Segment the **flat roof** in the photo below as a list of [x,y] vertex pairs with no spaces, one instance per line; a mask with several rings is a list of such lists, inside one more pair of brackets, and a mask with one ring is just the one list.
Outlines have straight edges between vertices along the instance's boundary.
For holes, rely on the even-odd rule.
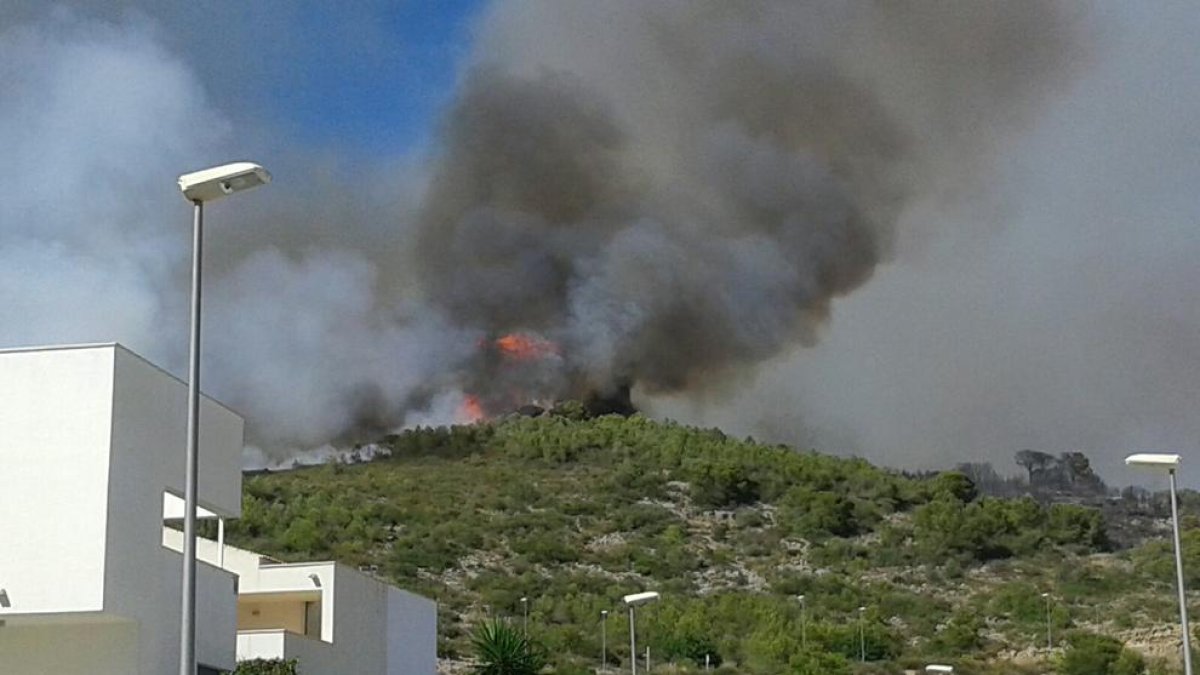
[[[57,345],[27,346],[0,348],[0,356],[8,354],[30,353],[81,350],[96,349],[110,349],[119,350],[182,385],[187,386],[187,382],[174,374],[127,347],[118,342],[100,342],[96,343],[84,343]],[[201,391],[201,398],[206,400],[220,407],[244,420],[245,416],[233,408]]]

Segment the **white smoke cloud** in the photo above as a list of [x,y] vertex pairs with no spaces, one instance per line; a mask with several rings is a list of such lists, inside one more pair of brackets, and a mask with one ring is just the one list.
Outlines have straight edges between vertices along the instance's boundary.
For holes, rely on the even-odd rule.
[[448,366],[468,356],[475,347],[471,337],[438,320],[435,312],[399,306],[390,308],[378,304],[376,292],[377,275],[373,266],[362,257],[346,251],[311,251],[295,260],[274,249],[263,249],[243,259],[235,270],[215,281],[212,287],[213,311],[208,314],[214,328],[207,346],[213,386],[232,393],[231,402],[259,423],[251,434],[274,443],[300,448],[317,446],[351,430],[388,430],[408,407],[420,407],[421,402],[411,399],[415,392],[429,392]]
[[0,35],[0,148],[4,148],[6,170],[0,189],[0,345],[119,340],[157,360],[169,359],[178,352],[163,338],[178,327],[177,301],[163,290],[174,287],[174,272],[186,255],[186,209],[171,187],[177,169],[205,156],[207,147],[220,144],[228,124],[209,104],[187,66],[158,46],[147,26],[86,22],[62,13],[39,23],[5,27]]
[[[42,13],[27,9],[24,21],[0,25],[0,138],[8,169],[0,188],[0,346],[117,341],[180,374],[186,356],[191,210],[173,185],[179,173],[232,160],[233,123],[208,97],[190,63],[164,46],[163,26],[135,13],[101,21],[61,9]],[[356,429],[365,434],[402,422],[405,410],[425,408],[442,369],[474,345],[473,338],[452,329],[397,291],[404,271],[380,272],[381,240],[392,246],[404,236],[392,221],[397,210],[382,216],[386,200],[420,187],[417,179],[386,191],[374,187],[347,200],[344,187],[314,178],[314,192],[263,208],[258,193],[239,198],[238,209],[221,204],[208,211],[202,387],[249,417],[248,437],[275,457],[288,453],[327,456],[320,448]],[[378,176],[359,176],[360,185],[378,185]]]

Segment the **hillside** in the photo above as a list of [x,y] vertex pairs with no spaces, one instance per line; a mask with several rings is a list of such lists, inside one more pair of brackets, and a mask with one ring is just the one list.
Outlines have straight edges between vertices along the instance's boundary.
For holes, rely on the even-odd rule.
[[[1051,593],[1050,618],[1056,648],[1067,633],[1084,629],[1117,637],[1155,658],[1169,656],[1175,611],[1170,553],[1161,540],[1114,552],[1101,511],[1084,506],[979,496],[972,482],[957,471],[915,479],[865,463],[635,417],[589,417],[575,405],[538,417],[512,417],[488,424],[410,431],[381,440],[393,452],[389,458],[247,477],[244,517],[229,528],[230,541],[284,559],[335,558],[437,599],[441,605],[439,650],[449,671],[469,657],[469,633],[487,615],[522,618],[522,597],[529,598],[529,633],[551,653],[556,673],[589,672],[600,662],[600,610],[612,610],[607,626],[610,663],[628,663],[627,624],[617,600],[625,593],[658,589],[664,600],[639,615],[639,645],[650,645],[655,672],[702,671],[705,655],[738,673],[837,672],[849,662],[860,672],[892,673],[933,661],[954,663],[965,673],[1047,673],[1047,604],[1041,593]],[[1189,558],[1200,564],[1200,535],[1188,531]]]

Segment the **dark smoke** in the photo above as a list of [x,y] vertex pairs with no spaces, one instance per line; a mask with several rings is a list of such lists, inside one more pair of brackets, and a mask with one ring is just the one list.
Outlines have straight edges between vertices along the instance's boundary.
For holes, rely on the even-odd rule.
[[[435,147],[371,164],[354,153],[277,127],[252,99],[309,84],[288,56],[299,41],[344,59],[347,47],[303,39],[306,13],[278,0],[244,6],[234,22],[188,3],[5,1],[0,10],[0,146],[18,170],[0,186],[0,346],[117,340],[180,373],[186,355],[188,207],[173,189],[178,173],[234,159],[261,159],[276,173],[277,186],[213,210],[207,255],[205,388],[246,415],[252,442],[281,455],[402,425],[451,422],[465,391],[498,406],[575,396],[625,410],[674,394],[686,402],[719,401],[738,431],[787,433],[806,426],[790,416],[804,395],[805,413],[852,410],[851,431],[874,430],[860,445],[892,450],[897,428],[910,430],[896,458],[934,447],[945,457],[961,437],[1007,438],[1028,428],[1023,372],[1048,378],[1038,420],[1020,447],[1045,447],[1062,427],[1061,400],[1082,400],[1048,364],[1074,363],[1090,376],[1093,362],[1141,364],[1129,355],[1149,342],[1138,330],[1159,305],[1138,300],[1124,331],[1080,360],[1047,357],[1079,335],[1098,335],[1090,315],[1061,331],[1061,317],[1096,291],[1087,259],[1062,267],[1107,214],[1178,202],[1179,223],[1193,222],[1189,194],[1150,179],[1133,189],[1123,158],[1140,157],[1139,177],[1167,155],[1182,177],[1197,163],[1170,134],[1188,129],[1195,105],[1169,106],[1155,96],[1195,81],[1189,12],[1159,15],[1109,4],[1115,45],[1166,44],[1159,53],[1123,46],[1068,114],[1043,104],[1067,100],[1096,44],[1062,3],[707,0],[495,1],[476,26],[476,41]],[[1094,213],[1059,205],[1040,221],[1070,222],[1058,239],[1033,226],[1003,249],[986,240],[990,219],[1040,186],[1044,202],[1106,203]],[[1176,379],[1155,404],[1180,438],[1190,416],[1186,339],[1164,342],[1140,381]],[[1171,268],[1133,243],[1107,298],[1136,288],[1144,269],[1171,269],[1183,299],[1192,288],[1191,231],[1182,226],[1161,244],[1187,261]],[[1050,298],[1036,315],[1015,310],[978,317],[977,307],[1005,295],[1013,260],[1026,262],[1025,297]],[[514,330],[539,335],[560,345],[550,358],[513,362],[489,352],[488,342]],[[380,67],[394,52],[360,39],[359,23],[387,32],[394,2],[346,6],[347,45],[376,48]],[[1003,193],[988,183],[1000,149],[1025,142],[1014,160],[1030,183]],[[980,342],[1029,324],[981,377],[962,365],[981,362],[962,335]],[[954,254],[897,282],[897,250],[926,252],[949,241]],[[1106,391],[1107,419],[1120,420],[1125,389],[1092,381],[1087,393]],[[997,250],[986,283],[959,250]],[[929,308],[940,292],[978,287],[944,311]],[[762,363],[782,384],[745,394]],[[1147,242],[1123,222],[1111,226],[1103,240]],[[774,365],[797,353],[806,377],[785,377]],[[1130,120],[1147,120],[1140,135],[1110,146]],[[905,398],[921,382],[944,399]],[[772,399],[780,410],[763,424],[755,417]],[[965,395],[959,375],[988,385]],[[878,336],[901,335],[884,354]],[[1044,147],[1029,149],[1031,121]],[[914,359],[907,346],[935,344]],[[1133,82],[1139,95],[1113,97]]]
[[949,3],[643,2],[632,0],[600,3],[499,3],[488,22],[481,51],[443,128],[443,146],[421,214],[416,256],[428,301],[460,325],[491,335],[532,330],[562,345],[560,391],[538,391],[543,396],[613,392],[632,384],[650,393],[717,389],[793,345],[814,344],[836,298],[861,286],[888,255],[897,218],[913,197],[941,189],[969,190],[973,167],[1026,118],[1079,54],[1069,19],[1053,3]]

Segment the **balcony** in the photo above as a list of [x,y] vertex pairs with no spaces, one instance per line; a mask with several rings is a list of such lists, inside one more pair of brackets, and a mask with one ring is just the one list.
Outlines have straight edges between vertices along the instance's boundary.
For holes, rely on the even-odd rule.
[[304,664],[306,672],[338,672],[334,654],[330,645],[319,640],[299,635],[283,629],[251,630],[239,631],[237,637],[237,657],[238,661],[257,659],[295,659]]

